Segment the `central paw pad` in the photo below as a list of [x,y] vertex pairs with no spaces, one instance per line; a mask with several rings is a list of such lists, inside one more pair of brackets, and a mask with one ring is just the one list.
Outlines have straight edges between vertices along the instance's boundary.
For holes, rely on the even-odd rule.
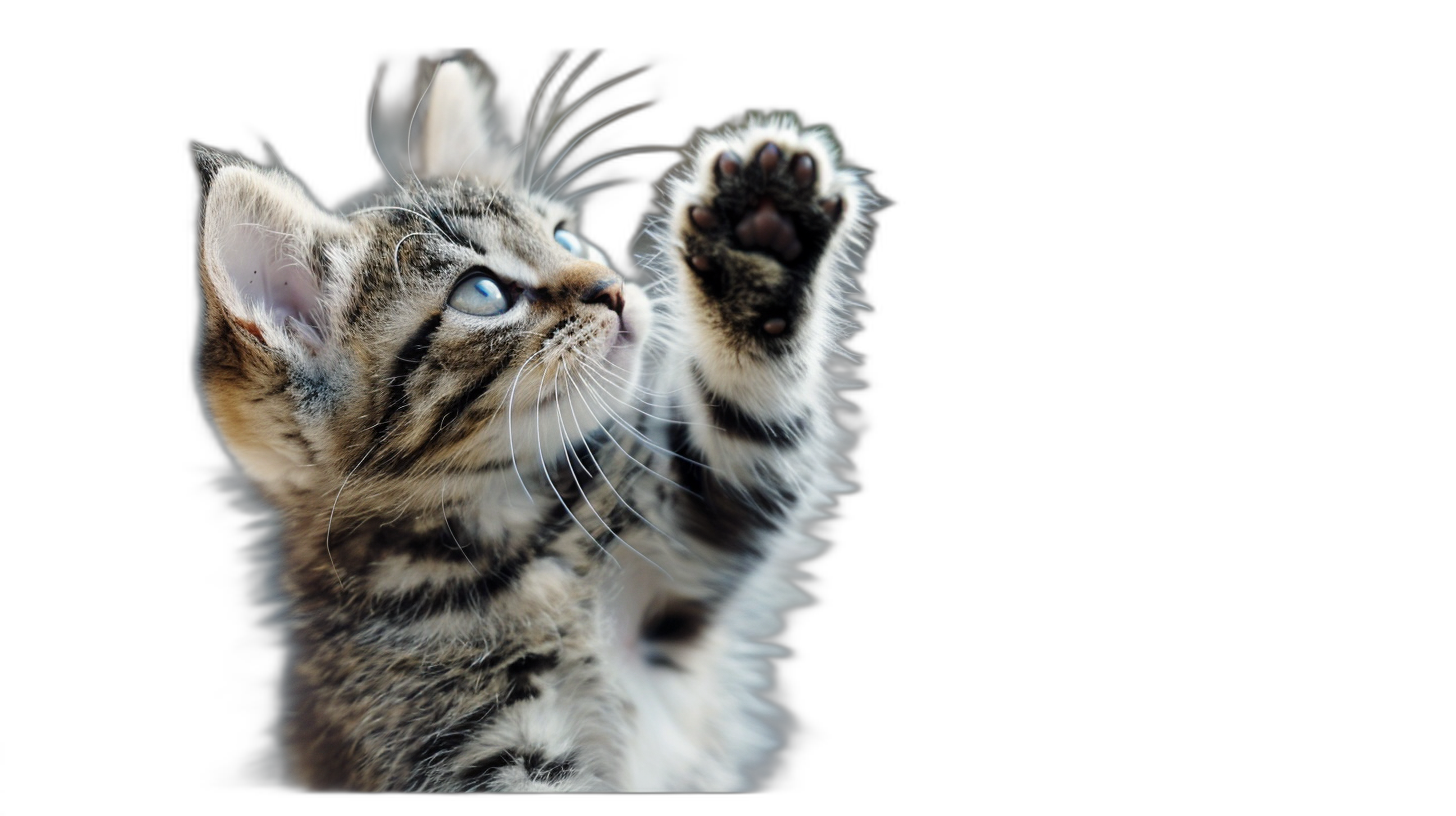
[[765,250],[780,260],[793,261],[803,252],[793,223],[779,213],[773,199],[767,198],[761,201],[758,207],[740,221],[735,228],[734,233],[741,247],[747,250]]

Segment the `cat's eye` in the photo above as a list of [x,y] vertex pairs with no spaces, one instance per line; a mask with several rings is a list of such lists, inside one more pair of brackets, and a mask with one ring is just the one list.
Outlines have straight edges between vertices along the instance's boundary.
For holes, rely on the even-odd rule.
[[575,234],[562,229],[559,226],[556,230],[556,242],[565,247],[567,251],[581,259],[587,257],[587,242],[578,238]]
[[506,312],[510,307],[510,301],[500,283],[485,274],[476,273],[468,276],[459,282],[449,298],[448,304],[459,311],[478,316],[494,316]]

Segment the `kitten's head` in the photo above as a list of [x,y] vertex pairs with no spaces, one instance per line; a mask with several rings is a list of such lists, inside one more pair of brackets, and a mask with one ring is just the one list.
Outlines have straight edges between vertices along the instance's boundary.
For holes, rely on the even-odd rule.
[[[494,131],[490,75],[473,59],[459,57],[425,67],[428,74],[397,150],[380,146],[391,191],[340,215],[319,207],[288,172],[205,147],[195,148],[204,197],[199,265],[205,306],[201,359],[201,384],[218,429],[244,470],[275,498],[334,490],[343,478],[359,480],[398,478],[434,489],[439,480],[499,469],[539,469],[607,419],[633,385],[652,313],[643,292],[611,270],[604,255],[575,232],[576,212],[569,199],[531,188],[511,147]],[[390,130],[390,122],[375,121],[376,133]]]

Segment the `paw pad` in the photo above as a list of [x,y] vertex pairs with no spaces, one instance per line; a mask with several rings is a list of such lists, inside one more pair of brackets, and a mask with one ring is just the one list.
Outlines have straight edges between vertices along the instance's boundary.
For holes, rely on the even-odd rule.
[[796,182],[802,187],[809,187],[813,185],[816,174],[814,160],[807,154],[802,154],[793,161],[793,176]]
[[786,261],[793,261],[801,255],[802,247],[792,222],[780,214],[771,198],[763,198],[755,210],[738,222],[734,231],[741,247],[747,250],[766,250],[777,258]]
[[731,151],[725,151],[718,159],[716,166],[717,173],[720,178],[734,176],[738,174],[742,167],[742,162],[741,158]]
[[774,143],[767,143],[760,151],[758,155],[758,163],[761,169],[766,173],[772,173],[776,168],[782,156],[781,150]]

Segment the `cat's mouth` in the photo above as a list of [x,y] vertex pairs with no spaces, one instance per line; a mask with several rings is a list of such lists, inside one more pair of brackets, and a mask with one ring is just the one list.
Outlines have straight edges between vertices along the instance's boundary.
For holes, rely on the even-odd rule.
[[616,334],[611,344],[610,348],[615,349],[622,346],[630,345],[635,341],[635,337],[628,319],[625,315],[619,315]]

